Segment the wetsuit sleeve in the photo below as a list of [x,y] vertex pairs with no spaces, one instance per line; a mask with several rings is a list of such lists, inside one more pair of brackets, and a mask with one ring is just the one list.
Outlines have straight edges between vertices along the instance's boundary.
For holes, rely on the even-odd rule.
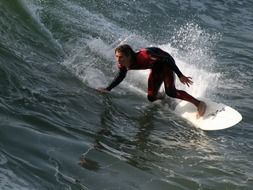
[[175,72],[179,78],[183,76],[184,76],[177,66],[173,57],[168,53],[164,51],[159,48],[153,47],[148,47],[150,48],[146,48],[150,55],[155,58],[162,62],[166,62],[169,66],[171,69],[171,70]]
[[112,88],[113,88],[117,86],[117,85],[121,83],[126,76],[127,72],[127,69],[126,68],[122,68],[121,70],[120,68],[117,74],[113,80],[106,88],[109,92]]
[[166,62],[168,62],[170,68],[176,73],[179,78],[183,76],[184,76],[177,66],[173,58],[171,57],[173,59],[167,59]]

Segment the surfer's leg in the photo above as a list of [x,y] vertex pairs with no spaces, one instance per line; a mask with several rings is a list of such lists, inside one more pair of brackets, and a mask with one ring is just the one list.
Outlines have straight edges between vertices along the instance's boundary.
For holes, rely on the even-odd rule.
[[162,94],[158,93],[159,90],[163,81],[164,76],[162,75],[164,74],[155,69],[152,69],[149,75],[148,82],[148,94],[147,96],[148,100],[152,102],[159,99],[164,99],[164,96]]
[[200,101],[195,98],[186,92],[181,90],[176,90],[176,98],[184,100],[190,102],[196,106],[198,111],[198,113],[197,117],[200,117],[204,115],[206,108],[206,104],[202,101]]
[[206,104],[203,102],[198,100],[186,92],[182,90],[177,90],[175,87],[175,76],[173,72],[173,71],[166,67],[167,68],[164,68],[165,75],[164,79],[165,91],[167,95],[171,97],[176,98],[187,101],[193,104],[197,107],[198,113],[198,117],[203,115],[205,112],[206,108]]

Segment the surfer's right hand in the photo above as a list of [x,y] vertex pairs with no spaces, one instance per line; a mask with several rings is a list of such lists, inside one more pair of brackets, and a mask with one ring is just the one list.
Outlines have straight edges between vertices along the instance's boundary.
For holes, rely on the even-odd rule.
[[96,90],[102,93],[108,93],[110,91],[105,88],[97,88]]
[[188,86],[188,87],[193,84],[192,78],[190,77],[182,76],[178,79],[180,79],[180,82]]

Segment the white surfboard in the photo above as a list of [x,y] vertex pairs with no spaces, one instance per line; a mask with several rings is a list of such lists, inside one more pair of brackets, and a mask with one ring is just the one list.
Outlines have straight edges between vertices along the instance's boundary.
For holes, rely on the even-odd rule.
[[210,100],[204,100],[205,104],[206,102],[207,108],[205,113],[203,117],[198,118],[196,117],[197,111],[196,107],[192,104],[185,101],[181,101],[175,108],[175,112],[182,117],[194,125],[194,126],[203,130],[219,130],[228,128],[233,126],[240,122],[242,119],[242,117],[240,113],[231,107],[221,103],[217,103]]

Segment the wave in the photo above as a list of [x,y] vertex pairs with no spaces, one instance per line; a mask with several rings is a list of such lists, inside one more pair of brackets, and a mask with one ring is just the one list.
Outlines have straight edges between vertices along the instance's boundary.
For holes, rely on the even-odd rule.
[[[177,36],[170,37],[173,41],[169,39],[167,44],[152,44],[138,35],[130,35],[124,39],[120,38],[119,40],[117,37],[113,43],[109,43],[99,38],[92,39],[88,41],[85,47],[71,57],[65,60],[64,65],[71,69],[73,73],[89,86],[93,88],[106,85],[112,78],[117,69],[116,68],[114,57],[114,48],[121,43],[129,43],[137,52],[139,47],[157,46],[167,51],[173,55],[180,69],[187,75],[191,76],[194,80],[194,84],[191,89],[187,89],[189,91],[194,95],[199,97],[206,96],[210,93],[215,92],[220,74],[214,72],[214,68],[217,62],[211,52],[217,40],[218,35],[212,36],[204,31],[196,25],[192,24],[188,24],[178,31]],[[148,71],[130,71],[125,84],[126,88],[135,89],[138,91],[145,91],[147,86],[147,82]],[[180,83],[178,86],[186,90]],[[172,44],[176,44],[178,47],[172,47]]]

